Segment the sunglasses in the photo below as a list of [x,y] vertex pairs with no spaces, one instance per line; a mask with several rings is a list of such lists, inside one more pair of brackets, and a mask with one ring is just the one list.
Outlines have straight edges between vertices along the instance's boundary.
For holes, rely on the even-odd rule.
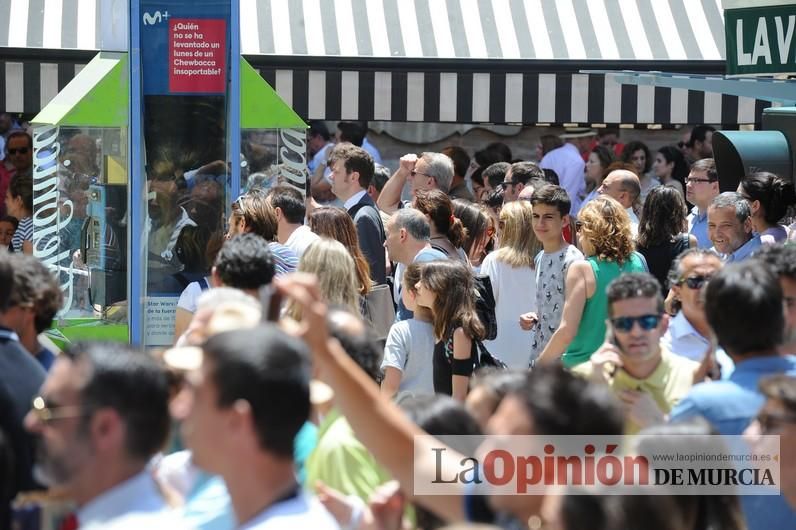
[[776,431],[780,427],[790,424],[796,424],[796,415],[792,414],[780,414],[760,413],[756,419],[760,427],[762,434],[770,433]]
[[612,325],[616,331],[626,333],[631,331],[635,323],[638,322],[639,326],[645,331],[649,331],[656,328],[660,323],[662,316],[660,315],[649,314],[636,317],[618,317],[611,320]]
[[76,405],[56,406],[47,403],[44,397],[40,396],[36,396],[32,401],[31,409],[31,413],[35,415],[38,420],[43,423],[47,423],[55,420],[73,418],[84,416],[85,412],[81,407]]
[[691,183],[708,183],[713,182],[715,181],[710,179],[704,178],[687,178],[689,177],[685,178],[685,182],[686,184]]
[[691,276],[686,278],[681,278],[678,283],[681,285],[684,284],[689,288],[693,290],[701,289],[704,285],[710,281],[711,277],[712,276],[699,275],[695,276]]
[[432,176],[425,173],[420,172],[413,169],[413,170],[410,171],[410,175],[414,178],[417,174],[424,176],[428,178],[436,178]]
[[25,147],[23,148],[11,148],[7,149],[8,153],[8,154],[12,155],[19,154],[27,154],[29,150],[29,148]]

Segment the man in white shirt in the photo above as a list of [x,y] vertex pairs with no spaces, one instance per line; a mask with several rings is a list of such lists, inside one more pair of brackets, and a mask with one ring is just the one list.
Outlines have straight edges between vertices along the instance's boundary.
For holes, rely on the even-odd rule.
[[607,175],[597,193],[607,195],[618,201],[626,210],[630,219],[634,239],[638,232],[639,219],[633,210],[633,206],[640,194],[640,181],[637,175],[631,171],[622,169],[612,171]]
[[337,529],[338,525],[317,500],[306,496],[298,485],[294,465],[294,439],[308,418],[310,410],[309,384],[310,374],[310,354],[303,342],[287,334],[271,323],[249,329],[241,329],[218,334],[207,340],[197,355],[172,356],[167,362],[179,362],[179,369],[192,369],[188,378],[188,391],[192,396],[190,409],[182,425],[182,433],[187,446],[192,450],[194,463],[207,472],[220,475],[226,483],[239,529]]
[[148,468],[150,460],[165,444],[169,431],[169,388],[166,374],[151,357],[122,344],[112,343],[85,343],[76,345],[58,358],[25,420],[26,428],[40,439],[40,452],[37,459],[38,476],[50,486],[56,487],[78,506],[77,522],[79,529],[103,529],[182,528],[171,512]]
[[543,169],[552,169],[559,176],[559,185],[566,190],[572,203],[572,212],[577,212],[580,208],[580,196],[585,187],[585,163],[581,155],[579,148],[576,144],[583,134],[592,134],[587,128],[580,131],[570,131],[559,136],[566,142],[563,146],[549,151],[541,160],[539,166]]
[[304,198],[299,190],[289,185],[277,185],[269,191],[268,200],[275,211],[277,222],[277,241],[293,250],[300,259],[307,247],[319,238],[309,227],[304,224],[306,209]]

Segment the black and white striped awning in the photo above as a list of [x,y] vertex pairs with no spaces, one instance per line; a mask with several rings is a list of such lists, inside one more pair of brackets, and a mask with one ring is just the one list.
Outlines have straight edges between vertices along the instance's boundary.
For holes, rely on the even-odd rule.
[[38,113],[59,91],[63,89],[84,66],[88,62],[64,61],[54,63],[35,60],[17,61],[6,61],[0,60],[0,109],[9,112],[22,112],[28,114]]
[[721,0],[241,0],[241,49],[244,54],[286,56],[463,59],[488,59],[553,60],[710,61],[723,59],[725,44]]
[[613,76],[600,74],[473,72],[465,73],[430,71],[421,72],[285,69],[260,69],[261,74],[299,115],[308,119],[335,120],[357,120],[513,124],[654,124],[671,125],[706,123],[730,125],[759,123],[764,108],[772,105],[767,101],[678,88],[620,85]]
[[70,49],[85,50],[94,50],[98,48],[100,21],[100,15],[103,5],[124,4],[126,10],[126,2],[120,3],[116,0],[0,0],[0,48],[38,48],[56,50]]

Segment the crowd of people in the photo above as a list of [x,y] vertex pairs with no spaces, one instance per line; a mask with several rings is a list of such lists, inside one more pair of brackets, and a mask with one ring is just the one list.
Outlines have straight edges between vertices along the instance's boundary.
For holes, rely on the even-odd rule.
[[[60,291],[41,263],[23,253],[0,253],[0,462],[1,526],[14,517],[18,525],[35,504],[65,499],[60,510],[42,512],[62,528],[269,528],[432,529],[467,523],[503,528],[612,529],[761,529],[796,528],[796,246],[788,215],[796,200],[792,183],[765,171],[744,176],[736,191],[721,192],[707,125],[695,127],[686,143],[652,152],[642,142],[619,143],[617,131],[568,130],[562,137],[542,137],[538,162],[514,160],[507,145],[493,143],[471,156],[460,147],[403,156],[392,175],[364,146],[366,129],[342,123],[335,144],[321,123],[310,128],[311,196],[287,184],[251,189],[231,203],[225,238],[207,270],[198,270],[178,300],[174,347],[153,355],[120,344],[78,343],[59,355],[46,355],[35,337],[49,326],[60,303]],[[600,490],[549,489],[538,495],[494,495],[462,485],[448,495],[418,495],[415,481],[435,474],[413,458],[431,442],[419,435],[615,435],[639,433],[664,437],[675,434],[780,435],[781,473],[780,495],[610,495]],[[460,461],[472,449],[436,441],[446,463]],[[49,487],[51,497],[23,496],[12,502],[17,493]],[[9,213],[31,214],[8,192]]]

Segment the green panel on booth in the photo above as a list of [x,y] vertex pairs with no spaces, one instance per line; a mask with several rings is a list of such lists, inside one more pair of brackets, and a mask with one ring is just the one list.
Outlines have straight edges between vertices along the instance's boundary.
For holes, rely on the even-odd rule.
[[241,108],[241,129],[258,129],[295,128],[302,129],[307,127],[304,121],[296,114],[294,110],[283,101],[276,92],[245,59],[241,58],[240,72]]

